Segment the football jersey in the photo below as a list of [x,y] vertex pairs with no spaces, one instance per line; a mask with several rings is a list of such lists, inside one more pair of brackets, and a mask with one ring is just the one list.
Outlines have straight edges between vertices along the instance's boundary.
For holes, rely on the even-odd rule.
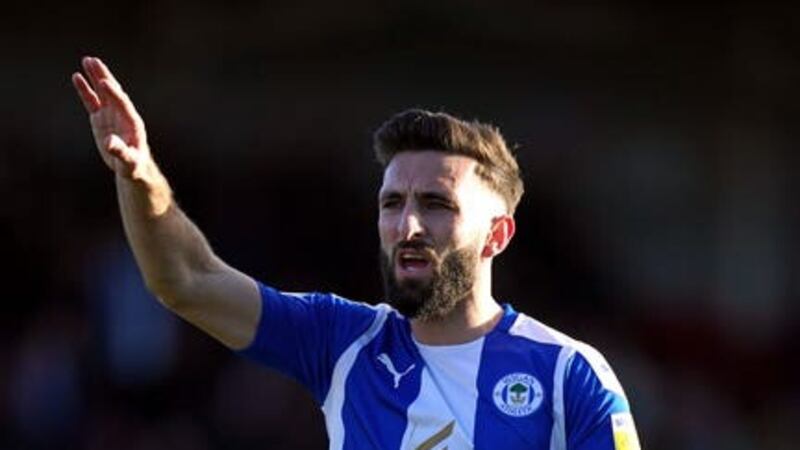
[[504,305],[504,315],[491,332],[464,345],[432,346],[415,342],[408,320],[388,305],[372,306],[324,293],[284,293],[259,283],[263,306],[254,340],[242,353],[304,384],[323,409],[331,450],[398,449],[432,449],[639,450],[638,440],[626,396],[611,368],[598,351]]

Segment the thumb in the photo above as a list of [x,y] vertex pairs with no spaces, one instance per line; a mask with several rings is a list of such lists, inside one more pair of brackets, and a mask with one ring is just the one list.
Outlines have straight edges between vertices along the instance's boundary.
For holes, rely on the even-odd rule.
[[134,154],[132,150],[124,141],[121,137],[115,134],[111,134],[106,139],[104,145],[106,151],[130,167],[135,164]]
[[126,143],[117,134],[112,134],[106,138],[106,140],[103,146],[107,149],[105,150],[110,153],[127,164],[133,164],[133,153]]

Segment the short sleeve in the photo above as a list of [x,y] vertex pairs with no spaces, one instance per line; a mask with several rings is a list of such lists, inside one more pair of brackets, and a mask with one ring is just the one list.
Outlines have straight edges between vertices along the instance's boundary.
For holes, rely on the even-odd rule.
[[565,417],[568,450],[640,450],[638,438],[627,398],[616,376],[603,356],[590,346],[584,346],[580,350],[574,353],[567,369],[564,387]]
[[377,314],[375,308],[330,294],[320,293],[284,293],[259,282],[262,305],[261,315],[255,336],[251,344],[239,353],[278,371],[296,380],[309,389],[317,401],[321,403],[326,396],[336,361],[349,345],[368,329]]

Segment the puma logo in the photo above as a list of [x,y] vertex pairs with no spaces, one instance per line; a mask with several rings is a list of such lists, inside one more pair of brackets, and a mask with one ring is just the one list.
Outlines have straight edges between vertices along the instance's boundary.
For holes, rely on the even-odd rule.
[[402,372],[398,372],[390,358],[386,353],[382,353],[377,357],[378,361],[382,363],[390,373],[393,377],[394,384],[394,388],[398,389],[401,378],[410,372],[415,366],[415,364],[412,364],[406,369]]

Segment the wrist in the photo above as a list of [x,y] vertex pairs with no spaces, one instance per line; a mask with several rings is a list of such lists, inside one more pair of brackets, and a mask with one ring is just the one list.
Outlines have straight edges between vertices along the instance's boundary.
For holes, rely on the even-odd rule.
[[153,160],[137,169],[131,178],[128,178],[117,174],[116,179],[118,188],[124,191],[128,192],[136,198],[138,202],[142,202],[150,217],[157,217],[163,215],[169,208],[173,201],[172,190],[167,180]]

